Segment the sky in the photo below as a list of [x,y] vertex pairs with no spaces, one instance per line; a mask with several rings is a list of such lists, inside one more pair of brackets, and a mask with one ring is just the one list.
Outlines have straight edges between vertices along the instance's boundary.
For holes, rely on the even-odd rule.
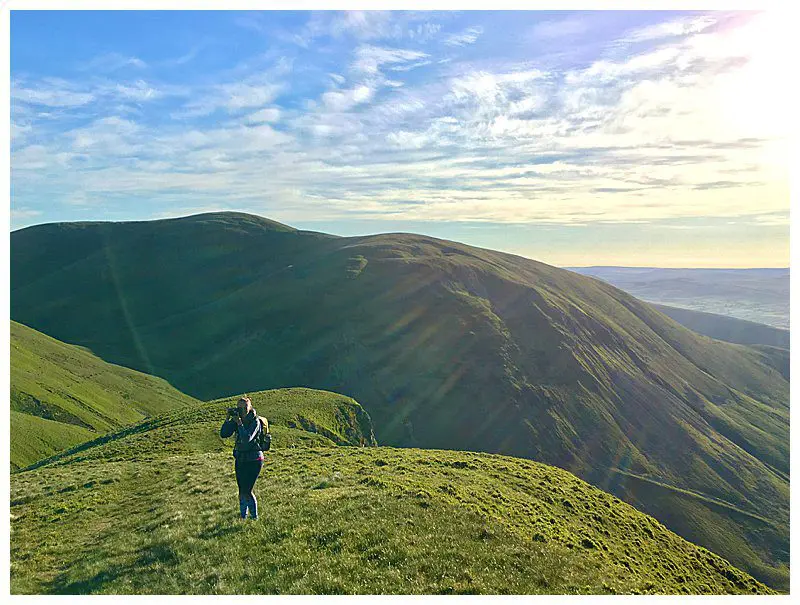
[[784,267],[789,265],[789,190],[787,125],[790,119],[786,51],[790,38],[788,20],[767,12],[336,11],[16,11],[11,11],[11,229],[55,221],[158,219],[219,210],[250,212],[300,228],[345,235],[391,232],[415,232],[519,254],[558,266]]

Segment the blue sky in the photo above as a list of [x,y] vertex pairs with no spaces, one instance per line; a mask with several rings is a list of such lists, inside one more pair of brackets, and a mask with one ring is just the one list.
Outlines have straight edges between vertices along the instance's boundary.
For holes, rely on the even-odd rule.
[[227,209],[252,212],[299,227],[346,235],[408,230],[520,254],[558,265],[788,266],[789,202],[785,128],[790,113],[782,61],[788,28],[772,14],[709,12],[489,12],[212,12],[12,11],[11,16],[11,100],[12,228],[63,220],[141,220]]

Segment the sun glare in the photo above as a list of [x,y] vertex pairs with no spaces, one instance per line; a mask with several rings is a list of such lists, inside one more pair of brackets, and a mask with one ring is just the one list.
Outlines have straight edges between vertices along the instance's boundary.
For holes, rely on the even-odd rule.
[[789,116],[789,91],[790,69],[787,63],[787,50],[789,46],[789,21],[779,12],[765,12],[754,16],[747,24],[728,33],[726,42],[747,62],[742,68],[731,73],[722,85],[720,105],[729,128],[745,137],[765,138],[784,137],[788,135]]

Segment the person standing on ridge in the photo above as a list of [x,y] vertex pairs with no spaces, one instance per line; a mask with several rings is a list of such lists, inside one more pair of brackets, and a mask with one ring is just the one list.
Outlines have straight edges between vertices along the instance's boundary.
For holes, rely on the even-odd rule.
[[257,502],[253,489],[255,483],[263,467],[264,455],[257,443],[258,434],[263,428],[249,397],[243,395],[239,400],[236,408],[229,408],[227,417],[220,430],[220,436],[225,439],[236,433],[236,441],[233,452],[235,460],[235,473],[239,492],[240,514],[241,518],[245,520],[249,508],[251,519],[258,519]]

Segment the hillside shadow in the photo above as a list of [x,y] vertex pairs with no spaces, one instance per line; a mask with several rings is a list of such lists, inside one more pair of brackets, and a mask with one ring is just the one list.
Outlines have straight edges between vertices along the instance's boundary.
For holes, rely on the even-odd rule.
[[33,470],[60,460],[89,449],[111,442],[116,441],[135,434],[146,432],[155,426],[157,418],[151,418],[142,423],[134,425],[112,433],[107,434],[92,440],[84,442],[49,457],[36,462],[18,471],[23,472]]
[[203,540],[219,538],[239,533],[243,528],[242,524],[235,524],[237,525],[224,526],[220,527],[216,526],[209,527],[198,534],[198,537]]
[[67,572],[62,572],[50,583],[44,592],[50,594],[88,594],[100,592],[104,586],[113,582],[121,577],[130,577],[140,574],[153,565],[158,564],[160,573],[166,571],[177,564],[179,560],[174,550],[165,542],[160,542],[143,549],[137,558],[129,564],[113,564],[90,578],[79,580],[69,580]]

